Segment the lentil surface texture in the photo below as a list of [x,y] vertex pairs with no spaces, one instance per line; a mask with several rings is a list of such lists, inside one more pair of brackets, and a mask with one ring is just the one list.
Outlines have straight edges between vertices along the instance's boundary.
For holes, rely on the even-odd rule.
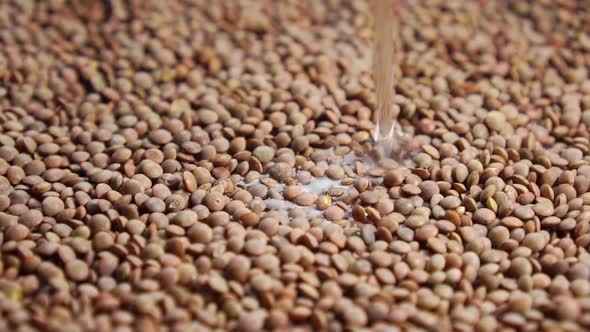
[[588,77],[590,42],[590,4],[586,1],[410,1],[399,13],[399,63],[394,100],[401,125],[411,130],[412,168],[363,158],[371,152],[376,102],[372,77],[372,20],[368,3],[349,0],[239,0],[231,1],[179,0],[39,1],[0,1],[0,331],[303,331],[582,331],[590,329],[590,81]]

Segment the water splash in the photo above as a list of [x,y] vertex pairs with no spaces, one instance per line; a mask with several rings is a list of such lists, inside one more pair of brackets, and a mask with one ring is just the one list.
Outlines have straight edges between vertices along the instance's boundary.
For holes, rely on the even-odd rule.
[[351,186],[347,186],[341,185],[341,180],[334,180],[326,176],[321,177],[313,177],[309,184],[300,184],[299,187],[301,187],[303,191],[310,192],[319,195],[323,194],[327,192],[332,188],[339,188],[346,189]]

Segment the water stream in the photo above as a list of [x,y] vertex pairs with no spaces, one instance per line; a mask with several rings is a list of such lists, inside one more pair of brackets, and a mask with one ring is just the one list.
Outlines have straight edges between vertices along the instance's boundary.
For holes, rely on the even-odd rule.
[[381,155],[378,157],[392,158],[398,160],[402,159],[399,155],[406,139],[397,120],[400,110],[399,106],[394,104],[395,88],[396,51],[399,47],[399,22],[398,18],[403,0],[373,0],[372,7],[374,20],[373,63],[373,74],[377,99],[377,109],[376,126],[374,134],[374,139]]

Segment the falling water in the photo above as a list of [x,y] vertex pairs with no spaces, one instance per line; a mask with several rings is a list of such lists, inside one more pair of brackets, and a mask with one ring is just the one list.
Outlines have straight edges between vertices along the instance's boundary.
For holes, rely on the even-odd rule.
[[373,71],[376,89],[377,101],[377,113],[376,126],[374,138],[385,157],[393,156],[400,148],[401,129],[397,121],[397,117],[399,113],[399,107],[393,103],[395,79],[394,74],[394,69],[396,65],[396,54],[395,54],[398,31],[397,13],[403,0],[373,0],[374,30],[374,48]]

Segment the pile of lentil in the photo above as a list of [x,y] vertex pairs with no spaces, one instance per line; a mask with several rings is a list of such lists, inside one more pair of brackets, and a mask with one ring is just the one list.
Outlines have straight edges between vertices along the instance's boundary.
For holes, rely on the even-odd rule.
[[365,1],[238,0],[234,1],[179,0],[41,1],[0,1],[0,331],[145,331],[264,330],[485,331],[580,331],[590,329],[590,142],[590,30],[590,3],[583,1],[410,1],[400,14],[400,64],[395,102],[401,109],[401,124],[414,129],[414,166],[373,167],[360,156],[371,150],[375,98],[371,70],[371,16]]

